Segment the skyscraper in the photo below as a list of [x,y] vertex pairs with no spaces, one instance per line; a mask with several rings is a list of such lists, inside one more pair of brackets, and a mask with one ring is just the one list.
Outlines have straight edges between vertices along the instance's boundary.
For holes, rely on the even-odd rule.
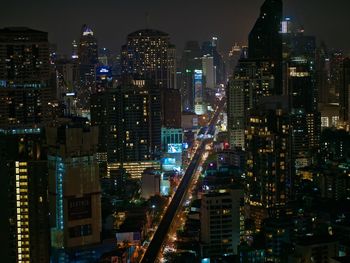
[[122,47],[122,73],[124,82],[132,79],[139,83],[147,83],[148,94],[151,98],[150,105],[150,120],[152,129],[151,136],[151,152],[154,154],[160,154],[161,135],[160,131],[162,126],[168,126],[167,119],[175,107],[174,113],[181,110],[181,102],[179,99],[176,104],[171,105],[167,104],[168,100],[172,94],[178,93],[170,90],[177,89],[176,82],[176,53],[175,46],[170,43],[170,38],[168,34],[157,30],[149,29],[143,29],[129,34],[127,38],[127,44]]
[[294,166],[297,171],[300,168],[311,164],[313,153],[318,150],[321,130],[321,118],[318,109],[318,95],[316,83],[316,41],[315,37],[305,35],[303,29],[289,31],[289,33],[283,34],[284,44],[284,51],[286,70],[285,91],[289,96],[292,131],[293,135],[292,152],[292,158],[294,162]]
[[81,29],[78,50],[78,60],[79,66],[80,82],[77,91],[77,101],[79,110],[84,110],[89,109],[89,104],[90,94],[95,92],[95,88],[96,70],[96,66],[98,62],[98,49],[97,40],[91,28],[84,24]]
[[2,187],[0,196],[1,212],[1,224],[0,228],[1,236],[1,243],[6,252],[2,256],[3,262],[49,262],[50,258],[50,247],[49,242],[50,238],[49,223],[48,194],[48,172],[47,159],[45,146],[45,138],[40,128],[28,128],[0,132],[0,183]]
[[152,80],[155,85],[159,85],[163,88],[176,88],[176,63],[175,48],[170,42],[170,38],[168,34],[157,30],[149,29],[143,29],[132,33],[127,36],[127,43],[122,48],[122,75],[131,76],[135,79]]
[[[85,24],[84,24],[81,29],[81,33],[79,41],[78,53],[79,63],[83,66],[94,65],[98,63],[98,51],[97,40],[92,29]],[[73,46],[74,48],[74,43]]]
[[48,106],[53,87],[50,87],[49,48],[48,37],[47,33],[27,28],[19,27],[14,27],[10,28],[0,29],[0,124],[1,128],[41,126],[50,118]]
[[202,52],[202,56],[208,55],[207,56],[213,57],[213,61],[215,72],[215,84],[217,85],[226,83],[226,79],[225,66],[223,58],[219,52],[218,49],[218,38],[216,37],[212,37],[212,40],[203,42],[201,48]]
[[0,149],[0,164],[1,184],[4,188],[1,197],[3,212],[6,221],[1,223],[5,249],[9,252],[3,260],[13,262],[49,262],[49,230],[48,226],[47,183],[48,179],[46,158],[44,145],[45,141],[42,135],[44,125],[48,122],[50,115],[48,105],[50,101],[52,92],[55,87],[50,86],[49,46],[47,33],[23,27],[14,27],[0,29]]
[[255,222],[257,229],[261,226],[262,220],[268,217],[277,217],[283,212],[286,203],[291,196],[293,184],[290,171],[291,166],[290,161],[290,147],[291,141],[290,134],[290,119],[288,109],[288,97],[284,96],[273,96],[262,99],[259,105],[251,110],[247,122],[246,140],[247,162],[247,191],[249,202],[250,212],[250,216]]
[[[159,153],[161,144],[161,109],[160,92],[158,88],[149,84],[142,80],[134,80],[124,84],[115,89],[110,89],[102,93],[93,94],[92,98],[91,109],[92,123],[100,126],[100,151],[107,151],[108,162],[112,163],[119,162],[119,163],[152,160]],[[171,123],[173,121],[167,120]]]
[[270,62],[266,61],[258,61],[243,58],[239,60],[234,73],[230,79],[227,88],[227,95],[228,127],[230,143],[232,148],[236,147],[245,148],[245,139],[246,119],[248,116],[249,110],[257,106],[262,98],[274,95],[274,77],[273,68]]
[[282,0],[266,0],[263,4],[260,11],[260,15],[249,35],[249,40],[248,55],[249,59],[260,60],[264,60],[269,62],[273,68],[274,82],[274,90],[273,94],[277,95],[281,95],[283,90],[282,85],[282,37],[280,33],[281,27],[283,8]]
[[46,131],[47,143],[49,148],[48,157],[50,208],[51,215],[50,219],[51,223],[51,245],[53,249],[53,260],[56,262],[71,262],[68,251],[79,250],[81,246],[99,244],[102,226],[101,219],[101,191],[98,165],[95,156],[97,150],[98,136],[98,131],[97,127],[91,127],[85,124],[86,119],[66,119],[56,126],[48,127]]
[[260,15],[249,35],[248,59],[243,48],[241,57],[228,84],[228,127],[230,143],[231,147],[240,147],[244,148],[245,142],[245,129],[247,124],[245,121],[248,117],[248,111],[258,106],[261,98],[274,95],[281,95],[283,90],[282,73],[282,39],[280,31],[282,18],[282,0],[266,0],[262,6],[260,11]]
[[195,69],[201,69],[201,59],[202,53],[198,41],[188,41],[185,45],[181,60],[181,76],[180,85],[182,100],[182,107],[183,111],[190,111],[194,112],[195,105],[194,98],[194,72]]

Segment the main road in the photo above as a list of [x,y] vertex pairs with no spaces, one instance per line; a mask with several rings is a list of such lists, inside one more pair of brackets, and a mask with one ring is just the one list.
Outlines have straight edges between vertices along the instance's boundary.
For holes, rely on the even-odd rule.
[[[156,262],[157,257],[160,250],[164,242],[165,237],[167,234],[170,226],[177,212],[179,207],[181,207],[182,201],[185,195],[188,190],[189,185],[193,175],[197,168],[202,155],[204,153],[206,144],[209,140],[203,140],[200,144],[195,153],[192,159],[190,164],[187,169],[165,213],[146,251],[141,260],[141,263],[152,263]],[[222,109],[224,104],[224,100],[221,100],[208,126],[206,133],[214,136],[215,130],[215,126],[217,122],[220,113]]]

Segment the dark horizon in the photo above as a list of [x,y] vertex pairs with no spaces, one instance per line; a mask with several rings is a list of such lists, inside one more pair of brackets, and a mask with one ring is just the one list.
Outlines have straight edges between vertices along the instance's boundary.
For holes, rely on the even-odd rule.
[[[179,0],[172,6],[166,1],[153,0],[145,2],[137,0],[118,2],[107,0],[102,2],[77,0],[73,2],[63,1],[52,3],[43,0],[35,1],[35,3],[15,0],[4,3],[3,14],[0,18],[0,27],[25,26],[48,32],[51,43],[57,44],[59,53],[68,55],[71,51],[71,41],[78,40],[81,26],[86,23],[93,29],[99,42],[99,47],[107,47],[114,53],[119,52],[121,45],[125,44],[126,36],[131,32],[148,27],[160,30],[169,33],[171,40],[176,46],[179,54],[187,40],[197,40],[201,42],[208,40],[213,36],[219,37],[219,49],[223,52],[227,52],[235,42],[242,45],[247,45],[247,37],[259,13],[259,9],[264,0],[250,0],[249,2],[242,0],[229,1],[225,0],[218,2],[204,0],[200,2]],[[335,6],[334,2],[311,0],[306,1],[300,0],[284,0],[284,15],[290,17],[298,24],[302,25],[305,29],[306,34],[316,35],[318,42],[324,41],[329,48],[340,49],[346,53],[350,52],[348,45],[350,41],[350,34],[339,34],[339,30],[350,23],[350,18],[347,13],[350,8],[350,2],[346,0],[338,0],[339,4]],[[148,12],[150,19],[145,19]]]

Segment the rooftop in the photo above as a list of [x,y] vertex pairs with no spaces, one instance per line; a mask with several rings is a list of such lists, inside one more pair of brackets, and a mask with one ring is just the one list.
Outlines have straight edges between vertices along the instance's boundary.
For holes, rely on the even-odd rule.
[[158,30],[152,29],[143,29],[141,30],[140,30],[133,32],[128,35],[128,37],[132,37],[147,36],[159,36],[166,37],[170,36],[166,33]]

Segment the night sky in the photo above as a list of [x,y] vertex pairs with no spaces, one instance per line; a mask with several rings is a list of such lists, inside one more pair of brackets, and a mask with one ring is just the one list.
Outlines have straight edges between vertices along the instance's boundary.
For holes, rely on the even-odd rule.
[[[70,53],[72,39],[78,39],[81,25],[85,23],[91,25],[99,42],[99,46],[105,46],[115,52],[119,51],[120,47],[125,41],[126,34],[146,27],[146,12],[149,13],[149,27],[162,30],[170,34],[172,42],[177,45],[180,54],[186,40],[197,40],[202,41],[214,35],[220,38],[220,50],[228,50],[233,43],[247,44],[247,36],[259,13],[259,9],[264,0],[128,0],[62,0],[58,1],[48,0],[34,0],[30,1],[16,0],[2,0],[1,6],[0,27],[13,26],[26,26],[49,32],[50,41],[58,45],[59,52]],[[329,47],[340,48],[350,52],[350,0],[285,0],[285,14],[304,26],[306,33],[316,35],[319,40],[324,40]]]

